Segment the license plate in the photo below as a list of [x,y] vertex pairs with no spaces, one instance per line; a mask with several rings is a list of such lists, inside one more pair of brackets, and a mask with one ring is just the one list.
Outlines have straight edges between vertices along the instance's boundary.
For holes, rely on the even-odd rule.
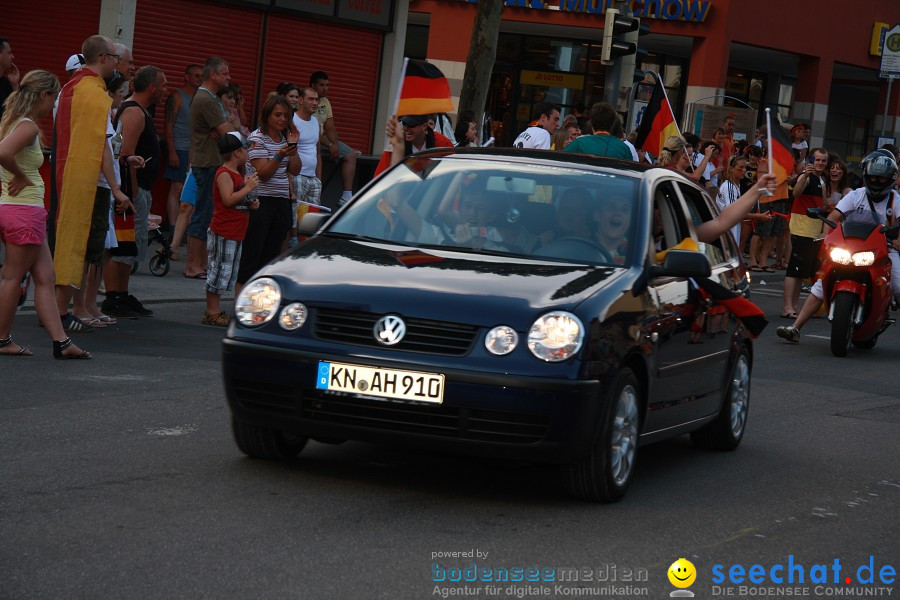
[[386,398],[435,403],[442,403],[444,384],[444,375],[429,373],[319,361],[316,389],[353,393]]

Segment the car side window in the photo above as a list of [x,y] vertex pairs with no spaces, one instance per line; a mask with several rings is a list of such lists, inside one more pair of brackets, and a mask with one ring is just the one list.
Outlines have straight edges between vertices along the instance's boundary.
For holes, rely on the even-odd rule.
[[[714,215],[712,208],[701,192],[686,184],[680,182],[678,185],[693,224],[696,225],[713,219]],[[699,243],[700,248],[707,256],[712,266],[729,261],[732,256],[731,247],[723,242],[721,236],[712,243]]]
[[657,186],[654,192],[654,220],[653,227],[655,242],[655,251],[661,251],[673,247],[686,238],[691,237],[691,231],[684,214],[681,201],[676,192],[671,181],[662,181]]

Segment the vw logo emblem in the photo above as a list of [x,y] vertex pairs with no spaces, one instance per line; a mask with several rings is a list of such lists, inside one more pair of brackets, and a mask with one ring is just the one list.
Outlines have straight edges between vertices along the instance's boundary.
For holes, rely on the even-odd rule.
[[399,316],[389,315],[379,319],[374,326],[374,332],[375,338],[379,343],[389,346],[399,343],[404,337],[406,333],[406,324]]

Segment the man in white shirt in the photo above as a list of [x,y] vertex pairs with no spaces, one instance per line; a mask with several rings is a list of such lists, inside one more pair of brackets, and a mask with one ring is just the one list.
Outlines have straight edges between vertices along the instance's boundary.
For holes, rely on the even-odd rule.
[[551,141],[551,134],[555,132],[559,126],[560,114],[559,107],[547,102],[539,102],[533,108],[531,125],[517,137],[513,144],[514,148],[545,149],[550,149]]
[[322,185],[316,174],[320,128],[318,120],[314,118],[319,102],[319,96],[316,90],[311,87],[302,89],[302,94],[298,108],[293,117],[293,122],[299,133],[297,152],[302,164],[301,171],[295,179],[296,189],[296,197],[299,204],[320,204]]

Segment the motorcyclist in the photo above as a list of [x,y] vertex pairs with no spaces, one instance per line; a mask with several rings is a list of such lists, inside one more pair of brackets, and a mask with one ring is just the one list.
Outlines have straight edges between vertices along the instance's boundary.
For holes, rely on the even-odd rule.
[[[839,221],[886,225],[896,224],[900,210],[900,194],[893,187],[898,174],[898,166],[892,154],[884,150],[876,150],[868,155],[862,162],[864,186],[852,191],[842,198],[827,218],[832,221]],[[778,327],[776,332],[779,337],[795,343],[800,341],[800,329],[812,315],[816,313],[823,303],[824,293],[822,282],[819,280],[812,286],[811,291],[794,323],[789,326]],[[900,300],[900,240],[894,239],[889,250],[889,256],[892,263],[891,274],[891,288],[896,302]],[[831,229],[826,224],[824,234],[829,233]]]

